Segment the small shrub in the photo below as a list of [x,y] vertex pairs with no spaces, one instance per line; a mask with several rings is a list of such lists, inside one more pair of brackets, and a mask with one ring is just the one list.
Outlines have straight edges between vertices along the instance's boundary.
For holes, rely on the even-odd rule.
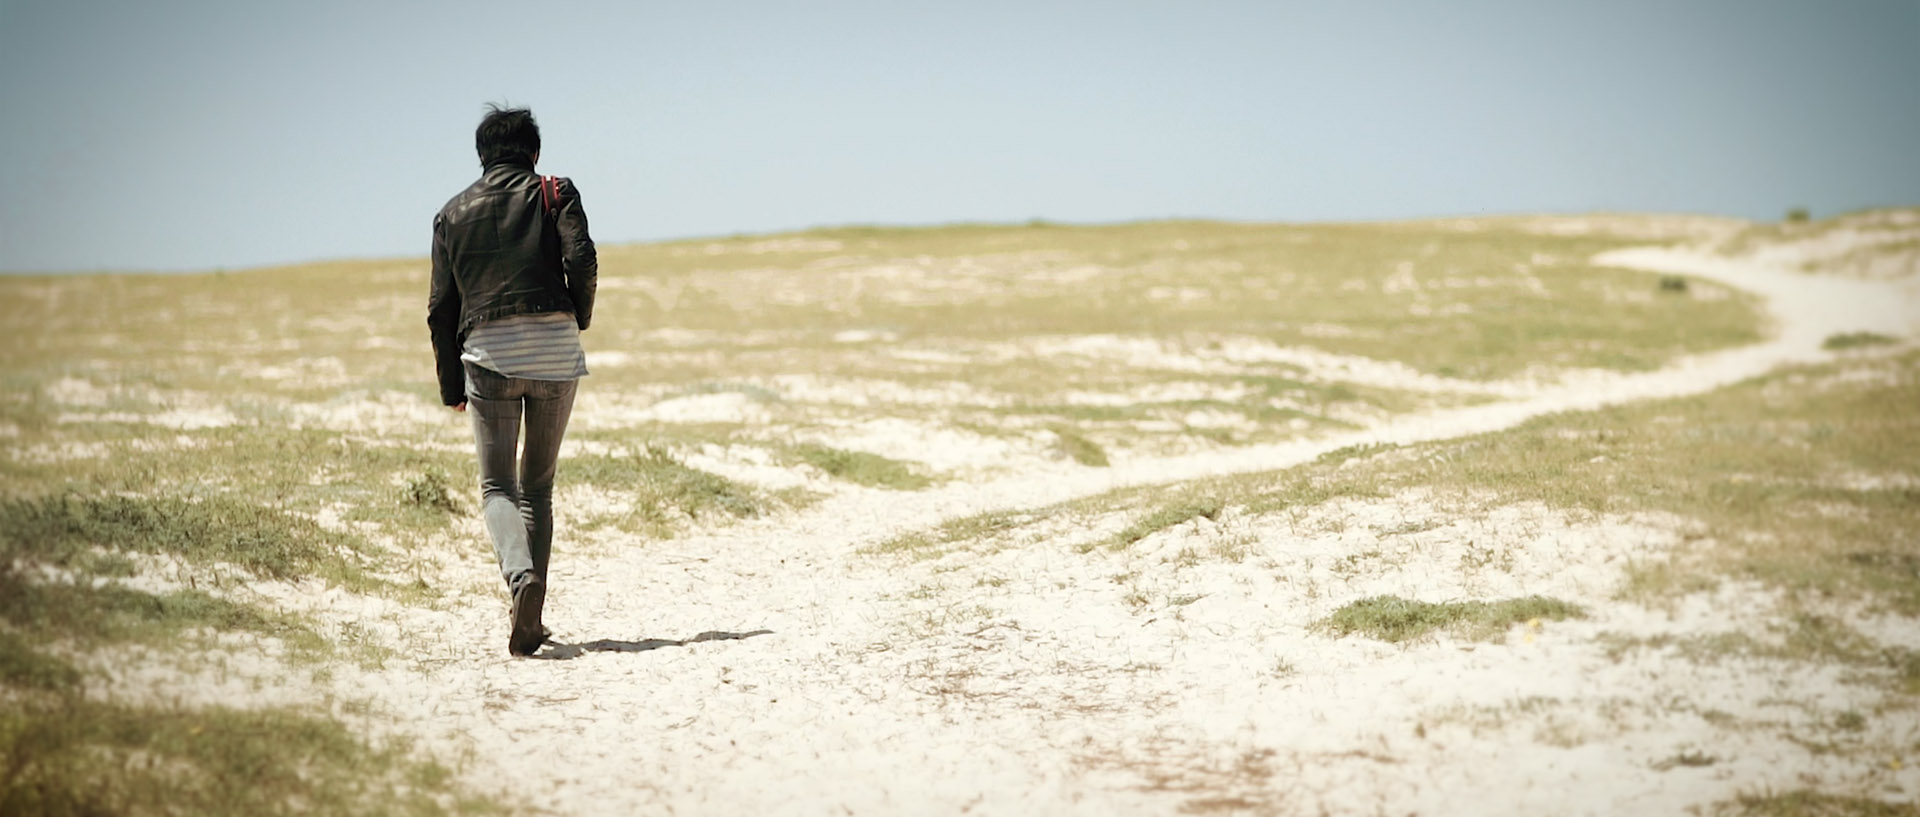
[[1659,291],[1673,293],[1684,293],[1688,291],[1689,285],[1686,277],[1675,275],[1662,275],[1659,280]]
[[1787,210],[1785,217],[1785,221],[1792,223],[1804,223],[1810,221],[1810,213],[1808,209],[1804,207],[1794,207]]
[[1695,750],[1679,752],[1663,760],[1656,763],[1651,767],[1658,771],[1669,771],[1676,768],[1700,768],[1713,765],[1719,761],[1718,757]]
[[438,468],[429,467],[408,480],[402,491],[402,503],[413,508],[455,514],[459,513],[461,509],[453,491],[449,488],[449,480],[446,474]]

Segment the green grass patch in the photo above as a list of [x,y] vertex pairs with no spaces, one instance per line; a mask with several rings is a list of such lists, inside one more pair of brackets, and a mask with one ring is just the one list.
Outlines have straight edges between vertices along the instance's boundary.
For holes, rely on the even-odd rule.
[[1397,445],[1390,443],[1361,443],[1347,446],[1323,453],[1316,458],[1316,463],[1335,465],[1354,459],[1364,459],[1385,451],[1395,449]]
[[922,558],[936,558],[948,552],[954,544],[969,542],[979,542],[997,538],[1039,521],[1050,518],[1062,510],[1062,506],[1054,506],[1046,509],[1013,511],[992,511],[946,520],[932,530],[909,532],[864,549],[868,554],[902,554]]
[[684,464],[663,446],[652,445],[622,454],[584,456],[570,459],[564,467],[566,477],[632,497],[631,511],[598,519],[653,537],[670,538],[687,524],[755,517],[772,509],[773,500],[751,487]]
[[[220,571],[233,568],[261,578],[288,580],[316,577],[357,592],[396,592],[402,589],[363,572],[353,560],[355,540],[325,531],[310,520],[217,495],[200,501],[59,495],[0,501],[0,621],[33,638],[58,638],[87,648],[120,641],[167,645],[186,637],[204,639],[217,634],[246,633],[279,640],[293,657],[311,661],[336,654],[335,646],[301,617],[226,599],[206,591],[232,579]],[[168,555],[182,560],[183,580],[198,586],[161,592],[136,589],[116,581],[136,573],[129,553]],[[362,644],[353,656],[363,663],[377,663],[386,653],[376,645]],[[56,577],[35,576],[35,567],[56,572]]]
[[0,500],[0,559],[38,563],[70,569],[83,569],[103,563],[95,550],[170,554],[200,565],[229,564],[259,577],[278,579],[318,577],[359,591],[379,585],[347,557],[361,543],[355,536],[325,531],[311,520],[222,495],[193,500],[172,498],[152,499],[118,496],[87,496],[67,493],[24,499]]
[[1567,602],[1535,595],[1492,602],[1473,601],[1432,603],[1387,596],[1372,597],[1346,604],[1318,625],[1337,637],[1356,633],[1392,643],[1405,642],[1444,629],[1477,639],[1490,640],[1499,637],[1513,624],[1536,620],[1560,620],[1585,617],[1584,609]]
[[867,452],[846,450],[815,444],[804,444],[793,448],[793,455],[801,461],[816,467],[833,477],[866,486],[898,490],[918,490],[931,484],[931,480],[915,472],[907,463]]
[[296,655],[319,656],[331,645],[297,617],[227,600],[193,589],[151,593],[112,583],[105,584],[27,581],[16,571],[0,572],[0,618],[20,631],[40,637],[55,637],[90,646],[109,642],[132,641],[161,644],[183,633],[194,632],[205,634],[245,632],[281,639]]
[[1715,817],[1920,817],[1920,805],[1912,802],[1892,802],[1870,798],[1828,794],[1807,789],[1781,793],[1743,794],[1731,800],[1715,804],[1709,813]]
[[1192,498],[1179,501],[1151,512],[1141,519],[1115,535],[1108,543],[1109,548],[1123,549],[1155,533],[1184,523],[1197,518],[1216,519],[1225,506],[1220,500],[1209,498]]
[[1822,342],[1822,348],[1828,350],[1843,350],[1897,344],[1899,339],[1884,334],[1863,331],[1835,334],[1828,337]]
[[143,707],[93,700],[77,695],[60,695],[8,706],[0,715],[0,767],[9,771],[0,782],[0,813],[71,817],[108,814],[254,815],[295,813],[412,816],[505,813],[504,806],[457,792],[447,768],[415,757],[403,743],[374,747],[334,720],[281,709]]
[[1078,464],[1093,467],[1107,467],[1110,463],[1106,451],[1097,444],[1070,428],[1063,426],[1056,426],[1051,429],[1056,438],[1055,448]]
[[213,428],[177,434],[131,424],[74,424],[55,426],[58,440],[100,444],[104,455],[38,463],[0,463],[0,496],[34,496],[60,484],[77,494],[152,495],[159,489],[185,501],[216,497],[279,511],[312,514],[335,508],[345,520],[372,523],[394,532],[430,532],[444,529],[450,520],[443,507],[432,507],[434,502],[460,507],[458,484],[475,485],[472,450],[452,451],[423,445],[432,439],[374,439],[352,433],[284,427],[275,419],[253,424]]
[[81,673],[66,661],[34,650],[31,641],[19,632],[0,629],[0,686],[29,691],[63,691],[74,687],[81,681]]

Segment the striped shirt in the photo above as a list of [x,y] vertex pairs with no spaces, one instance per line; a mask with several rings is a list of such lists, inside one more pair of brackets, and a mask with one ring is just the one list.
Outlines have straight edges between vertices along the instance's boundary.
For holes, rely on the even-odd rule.
[[470,331],[463,347],[461,359],[510,377],[538,380],[575,380],[588,374],[575,316],[564,311],[512,315],[483,322]]

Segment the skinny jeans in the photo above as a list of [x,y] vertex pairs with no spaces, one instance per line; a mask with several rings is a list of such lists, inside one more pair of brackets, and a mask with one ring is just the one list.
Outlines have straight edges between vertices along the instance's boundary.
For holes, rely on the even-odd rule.
[[[465,365],[466,395],[473,420],[480,475],[481,513],[498,557],[503,579],[511,586],[515,578],[529,570],[546,580],[553,532],[552,493],[559,450],[571,412],[578,381],[525,379],[503,375],[468,361]],[[525,430],[524,446],[520,442],[522,426]]]

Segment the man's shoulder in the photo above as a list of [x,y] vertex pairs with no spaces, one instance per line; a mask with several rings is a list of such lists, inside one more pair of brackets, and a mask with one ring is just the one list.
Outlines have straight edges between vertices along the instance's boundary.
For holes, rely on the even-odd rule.
[[580,194],[572,178],[565,176],[553,176],[555,190],[562,199],[578,199]]
[[456,216],[472,207],[476,202],[478,196],[491,190],[487,178],[483,175],[447,200],[437,212],[437,218],[457,220]]

